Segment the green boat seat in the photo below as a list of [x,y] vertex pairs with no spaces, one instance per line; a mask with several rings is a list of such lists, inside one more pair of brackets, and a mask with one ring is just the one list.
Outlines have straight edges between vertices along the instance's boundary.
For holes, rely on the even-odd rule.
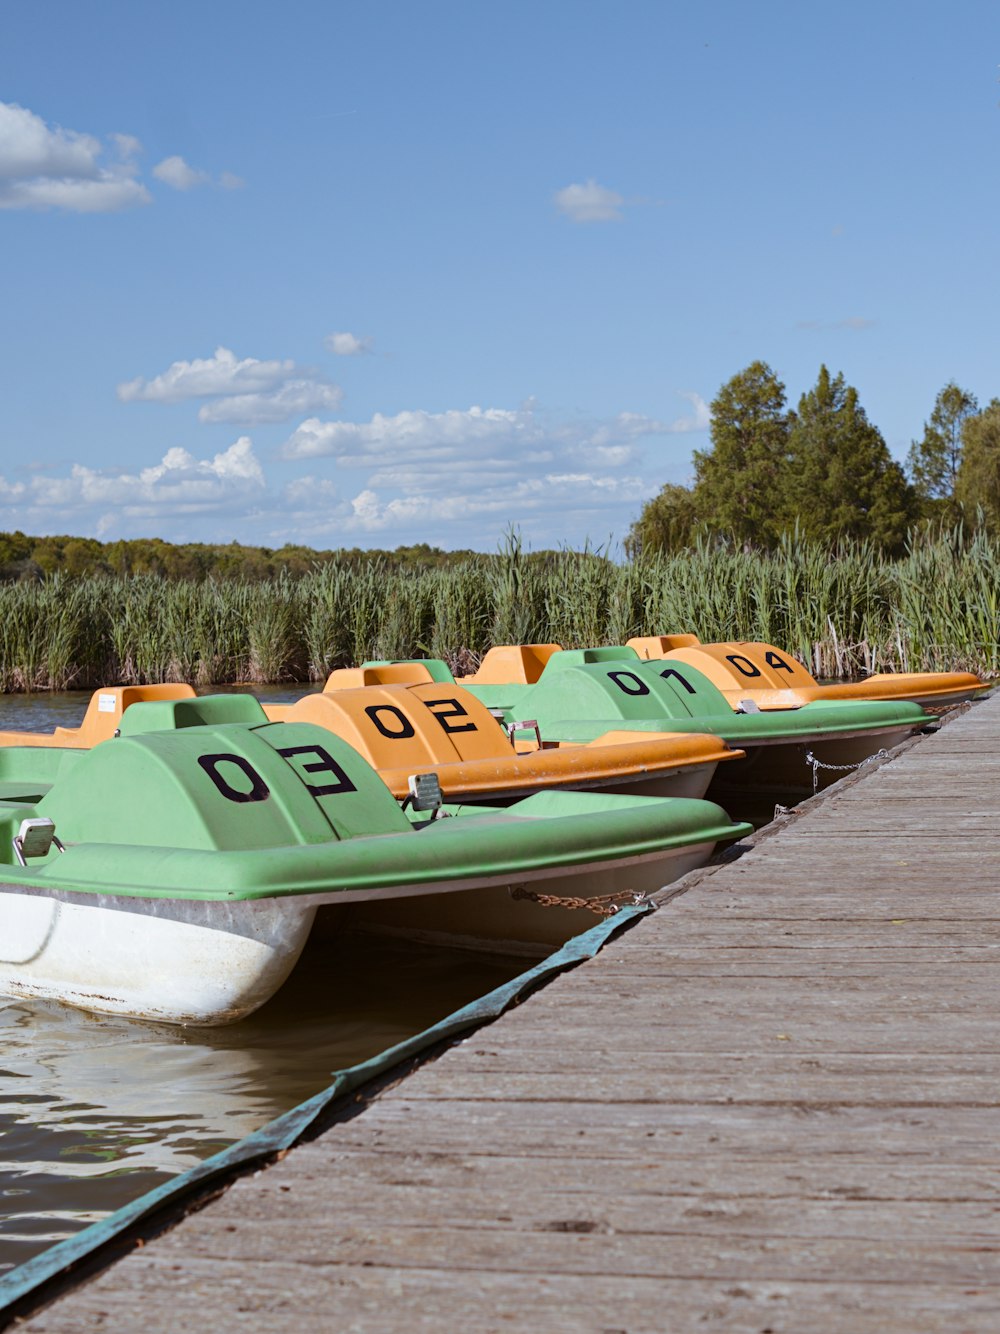
[[578,649],[562,650],[554,653],[549,657],[542,674],[541,680],[548,674],[561,672],[577,666],[622,661],[639,661],[638,653],[632,647],[616,645]]
[[133,704],[121,717],[120,736],[132,736],[155,731],[168,731],[194,726],[236,724],[253,727],[265,725],[269,722],[260,702],[253,695],[234,693],[182,699],[160,700]]

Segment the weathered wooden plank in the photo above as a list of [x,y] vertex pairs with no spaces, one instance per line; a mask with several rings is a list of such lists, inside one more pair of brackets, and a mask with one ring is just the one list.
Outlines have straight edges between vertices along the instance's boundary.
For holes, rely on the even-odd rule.
[[[681,957],[672,959],[668,978],[656,970],[653,958],[637,962],[636,968],[605,973],[600,981],[609,985],[616,979],[646,982],[658,1004],[670,996],[677,978],[718,976],[721,988],[735,989],[742,977],[800,978],[809,979],[828,972],[832,977],[851,976],[860,982],[878,976],[887,984],[895,980],[912,985],[914,970],[926,967],[928,976],[920,979],[931,992],[946,986],[958,962],[959,948],[910,947],[859,949],[851,957],[849,948],[809,944],[796,948],[787,943],[761,946],[757,952],[735,944],[681,949]],[[995,981],[997,964],[995,946],[976,959],[974,946],[969,952],[974,956],[962,965],[979,980]]]
[[501,1076],[505,1092],[518,1099],[560,1103],[584,1100],[599,1115],[605,1106],[620,1101],[638,1102],[659,1101],[702,1104],[713,1101],[784,1104],[790,1097],[830,1105],[951,1105],[958,1096],[968,1104],[1000,1109],[1000,1088],[995,1074],[973,1076],[966,1072],[934,1077],[897,1075],[889,1082],[881,1070],[851,1076],[817,1073],[802,1068],[763,1075],[753,1070],[748,1062],[738,1070],[692,1072],[679,1061],[674,1069],[661,1069],[658,1060],[652,1070],[635,1073],[635,1055],[593,1061],[587,1073],[580,1073],[578,1061],[559,1072],[543,1072],[538,1065],[528,1070],[512,1069],[499,1062],[487,1071],[444,1077],[424,1094],[433,1101],[444,1099],[460,1101],[492,1100]]
[[869,1155],[901,1161],[939,1161],[945,1151],[950,1162],[993,1164],[996,1160],[996,1109],[952,1103],[944,1106],[846,1106],[797,1100],[792,1090],[783,1104],[712,1103],[703,1105],[663,1102],[609,1103],[596,1110],[583,1103],[503,1099],[503,1080],[498,1080],[495,1100],[440,1100],[432,1107],[409,1097],[409,1080],[392,1095],[378,1100],[361,1116],[329,1132],[339,1147],[397,1154],[416,1152],[465,1155],[471,1158],[513,1153],[556,1161],[572,1156],[594,1154],[607,1159],[672,1156],[694,1159],[703,1152],[743,1154],[751,1149],[760,1157],[794,1158],[800,1150],[812,1155],[821,1143],[825,1154],[864,1161]]
[[[941,1163],[940,1158],[902,1158],[824,1154],[821,1147],[796,1144],[794,1157],[758,1156],[750,1143],[742,1153],[703,1151],[695,1158],[647,1153],[609,1159],[593,1148],[586,1156],[562,1155],[557,1178],[545,1184],[548,1199],[600,1198],[601,1183],[614,1179],[616,1192],[624,1196],[668,1195],[686,1199],[725,1196],[808,1199],[972,1201],[1000,1202],[1000,1162]],[[262,1199],[269,1191],[292,1192],[309,1182],[337,1180],[336,1199],[342,1203],[350,1192],[362,1192],[384,1185],[467,1190],[473,1181],[478,1195],[489,1201],[506,1191],[539,1191],[540,1185],[538,1157],[516,1153],[440,1154],[407,1147],[405,1154],[348,1149],[325,1138],[287,1158],[280,1181],[268,1171],[256,1180]]]
[[[657,1226],[650,1200],[649,1229],[615,1231],[599,1201],[596,1210],[584,1210],[567,1219],[554,1212],[486,1227],[477,1223],[470,1208],[460,1225],[401,1218],[352,1218],[346,1210],[332,1219],[306,1214],[300,1220],[220,1215],[220,1224],[205,1231],[187,1229],[183,1250],[175,1240],[161,1243],[162,1259],[184,1262],[189,1255],[220,1262],[238,1259],[246,1266],[264,1267],[276,1256],[294,1255],[302,1270],[318,1265],[330,1269],[371,1264],[427,1268],[447,1257],[452,1270],[670,1278],[731,1276],[750,1280],[864,1282],[872,1272],[890,1273],[898,1284],[943,1282],[1000,1285],[1000,1250],[994,1233],[970,1220],[968,1228],[937,1230],[935,1212],[962,1209],[944,1204],[912,1205],[894,1201],[893,1214],[900,1221],[890,1236],[873,1225],[870,1233],[811,1234],[805,1207],[796,1226],[794,1205],[783,1201],[788,1219],[775,1227],[768,1216],[774,1202],[688,1202],[686,1215],[671,1228]],[[832,1229],[840,1201],[824,1201],[821,1207]],[[919,1213],[911,1235],[903,1216],[911,1209]],[[428,1193],[427,1204],[433,1210],[436,1199]]]
[[[70,1334],[126,1328],[140,1309],[143,1334],[202,1334],[209,1328],[266,1334],[282,1329],[328,1334],[331,1329],[377,1334],[386,1331],[470,1331],[474,1334],[510,1329],[559,1334],[603,1331],[607,1334],[664,1334],[664,1330],[710,1329],[729,1334],[791,1334],[805,1330],[874,1331],[905,1330],[907,1334],[992,1333],[1000,1323],[1000,1307],[995,1290],[960,1282],[907,1284],[870,1278],[852,1286],[836,1282],[690,1278],[674,1280],[608,1277],[598,1272],[580,1276],[463,1270],[457,1273],[437,1267],[399,1269],[388,1265],[344,1268],[298,1266],[283,1259],[256,1268],[251,1285],[244,1264],[212,1262],[160,1263],[152,1246],[121,1267],[122,1286],[115,1290],[94,1282],[81,1292],[71,1311],[65,1301],[20,1326],[28,1334]],[[213,1314],[232,1312],[231,1324],[211,1326]]]
[[[893,1237],[886,1238],[884,1201],[840,1197],[794,1198],[783,1195],[664,1195],[616,1190],[603,1200],[594,1193],[553,1193],[544,1187],[493,1182],[489,1195],[425,1182],[372,1185],[346,1193],[312,1194],[304,1205],[291,1191],[271,1190],[232,1195],[219,1204],[212,1222],[190,1228],[181,1251],[176,1237],[161,1246],[161,1263],[174,1256],[225,1260],[242,1257],[266,1264],[276,1255],[295,1255],[298,1263],[331,1263],[330,1242],[335,1242],[336,1265],[360,1264],[385,1237],[421,1267],[420,1255],[441,1240],[434,1235],[468,1227],[480,1233],[480,1246],[496,1246],[492,1255],[468,1258],[476,1268],[533,1270],[540,1266],[568,1274],[582,1264],[594,1273],[656,1274],[668,1279],[696,1270],[713,1274],[727,1244],[747,1255],[761,1237],[785,1245],[791,1254],[798,1243],[813,1242],[824,1249],[864,1254],[867,1266],[885,1244],[899,1260],[904,1251],[916,1258],[929,1249],[941,1250],[936,1235],[948,1237],[949,1249],[968,1251],[978,1272],[1000,1270],[1000,1246],[995,1235],[997,1201],[954,1201],[899,1199],[893,1203]],[[935,1269],[905,1274],[905,1261],[899,1269],[899,1282],[942,1277]]]

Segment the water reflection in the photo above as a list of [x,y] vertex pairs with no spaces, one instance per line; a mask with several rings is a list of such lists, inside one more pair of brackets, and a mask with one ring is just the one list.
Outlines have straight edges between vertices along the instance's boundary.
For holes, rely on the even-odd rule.
[[524,960],[469,955],[359,935],[309,947],[290,981],[266,1007],[240,1024],[210,1030],[148,1025],[37,1001],[0,1000],[0,1270],[8,1269],[233,1142],[327,1086],[332,1072],[376,1055],[524,970]]

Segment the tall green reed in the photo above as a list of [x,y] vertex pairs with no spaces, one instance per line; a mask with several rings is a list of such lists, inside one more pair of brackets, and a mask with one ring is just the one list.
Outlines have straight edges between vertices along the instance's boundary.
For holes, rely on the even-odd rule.
[[382,561],[324,566],[296,580],[171,582],[155,576],[103,577],[0,584],[0,692],[184,679],[204,687],[215,683],[322,679],[335,667],[377,658],[435,655],[463,671],[495,643],[555,641],[570,647],[623,642],[634,634],[694,632],[703,640],[762,639],[793,653],[822,677],[878,670],[971,668],[987,676],[1000,673],[1000,542],[979,531],[969,535],[959,529],[917,539],[903,558],[890,561],[869,544],[853,543],[831,552],[792,535],[770,553],[702,543],[689,552],[652,555],[623,565],[596,551],[526,554],[516,534],[509,535],[502,552],[441,569],[393,567]]

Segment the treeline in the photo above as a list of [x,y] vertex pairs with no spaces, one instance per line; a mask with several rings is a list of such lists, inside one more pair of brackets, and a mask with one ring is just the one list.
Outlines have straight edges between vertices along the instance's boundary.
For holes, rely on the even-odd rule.
[[251,581],[274,579],[285,575],[295,579],[331,563],[357,567],[375,559],[388,568],[408,567],[435,568],[456,564],[473,557],[472,551],[448,552],[424,543],[398,547],[393,551],[346,549],[317,551],[302,545],[287,544],[277,549],[236,544],[174,544],[158,539],[120,540],[104,543],[94,539],[71,536],[32,537],[19,532],[0,533],[0,581],[39,580],[58,574],[71,577],[151,575],[170,580],[239,579]]
[[914,529],[956,525],[1000,531],[1000,399],[981,410],[974,396],[950,381],[939,393],[921,439],[912,443],[905,469],[893,459],[878,428],[869,420],[854,388],[822,366],[815,386],[800,398],[797,410],[788,408],[784,386],[767,363],[758,360],[724,384],[711,405],[710,449],[694,452],[694,483],[689,487],[669,483],[644,506],[625,543],[630,554],[688,548],[697,539],[724,538],[745,546],[771,549],[788,533],[832,548],[844,541],[869,541],[888,554],[902,554]]
[[437,569],[369,561],[354,565],[331,563],[296,579],[169,580],[151,575],[25,580],[0,585],[0,691],[99,687],[104,684],[185,680],[204,688],[213,684],[323,680],[332,668],[374,658],[439,657],[466,673],[493,644],[555,640],[568,647],[624,642],[633,635],[694,631],[705,641],[736,638],[769,640],[796,655],[821,676],[846,676],[865,671],[970,668],[991,676],[1000,672],[1000,541],[981,530],[970,537],[958,530],[917,540],[903,558],[893,559],[871,541],[845,543],[834,553],[820,543],[781,538],[772,550],[746,550],[728,543],[697,541],[691,551],[648,553],[624,565],[592,553],[550,553],[542,560],[524,555],[514,540],[495,558],[472,558]]

